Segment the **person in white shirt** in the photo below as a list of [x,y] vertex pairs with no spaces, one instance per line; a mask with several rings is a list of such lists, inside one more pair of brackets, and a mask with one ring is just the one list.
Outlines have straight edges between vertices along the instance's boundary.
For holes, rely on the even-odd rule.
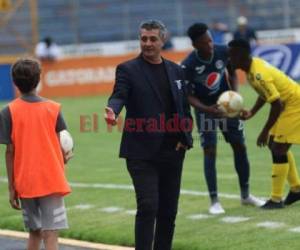
[[58,59],[60,55],[60,50],[56,43],[54,43],[52,38],[51,37],[47,37],[42,40],[42,41],[38,43],[35,49],[35,54],[38,59],[42,60],[53,61]]

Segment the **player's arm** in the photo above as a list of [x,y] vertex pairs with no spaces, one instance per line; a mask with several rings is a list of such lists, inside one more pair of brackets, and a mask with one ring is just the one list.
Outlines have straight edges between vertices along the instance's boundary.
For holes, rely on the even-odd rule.
[[280,97],[280,94],[275,86],[274,81],[272,77],[273,76],[268,73],[270,72],[266,70],[263,74],[259,75],[259,79],[257,79],[258,83],[257,87],[259,91],[263,97],[266,101],[267,102],[271,104],[271,108],[268,119],[267,120],[259,136],[258,135],[257,144],[259,146],[263,146],[267,145],[268,138],[270,130],[277,120],[282,110],[282,105]]
[[12,208],[17,209],[19,210],[20,208],[19,200],[17,194],[16,189],[15,191],[14,180],[13,166],[14,164],[14,148],[12,144],[8,144],[6,148],[5,159],[6,157],[6,165],[8,181],[9,197],[9,201],[12,207]]
[[199,98],[191,94],[188,95],[188,100],[190,104],[191,105],[198,110],[202,112],[204,112],[214,114],[218,116],[219,115],[223,115],[223,112],[219,109],[217,104],[215,105],[209,106],[202,103]]
[[281,101],[280,98],[278,98],[271,103],[271,107],[268,118],[257,140],[257,145],[260,146],[266,146],[267,144],[269,133],[270,130],[276,122],[281,112],[282,112],[283,106]]
[[258,97],[254,105],[251,109],[252,110],[242,110],[241,115],[240,113],[240,118],[243,120],[247,120],[251,118],[263,107],[266,102],[266,101],[259,96]]
[[267,102],[259,96],[258,97],[255,104],[254,105],[250,111],[251,111],[253,117],[265,104]]
[[196,88],[194,82],[193,75],[193,71],[188,62],[184,60],[181,66],[183,70],[186,81],[185,80],[186,84],[187,97],[189,104],[199,111],[210,113],[217,115],[223,115],[223,112],[218,109],[218,105],[216,105],[208,106],[201,102],[201,101],[195,94]]
[[105,107],[105,112],[104,116],[107,123],[112,125],[116,125],[117,123],[117,118],[123,107],[127,102],[130,90],[130,84],[129,75],[125,66],[121,64],[117,66],[116,72],[115,83],[112,95],[109,98],[107,107]]
[[2,144],[6,145],[6,149],[5,156],[6,165],[8,181],[9,197],[9,201],[12,207],[16,209],[20,209],[19,202],[16,191],[15,190],[13,173],[14,157],[14,148],[12,142],[11,136],[12,128],[12,121],[10,111],[7,105],[0,113],[0,144]]

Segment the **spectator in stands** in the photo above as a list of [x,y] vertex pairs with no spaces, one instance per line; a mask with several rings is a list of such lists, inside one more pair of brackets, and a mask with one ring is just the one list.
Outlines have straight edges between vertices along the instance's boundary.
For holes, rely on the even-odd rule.
[[255,30],[248,25],[248,21],[246,17],[242,16],[241,16],[237,18],[237,28],[235,32],[234,33],[234,39],[243,39],[249,42],[251,45],[255,45],[257,42],[257,38]]
[[38,59],[45,61],[55,61],[60,55],[60,50],[56,43],[55,43],[51,37],[45,37],[42,41],[38,43],[35,49],[35,54]]
[[173,42],[172,44],[171,36],[170,32],[167,32],[166,37],[166,41],[165,41],[163,46],[162,49],[163,50],[167,51],[168,50],[172,50],[174,47]]
[[226,35],[228,32],[228,26],[225,24],[217,20],[213,20],[212,24],[211,25],[210,32],[214,43],[217,44],[226,44]]

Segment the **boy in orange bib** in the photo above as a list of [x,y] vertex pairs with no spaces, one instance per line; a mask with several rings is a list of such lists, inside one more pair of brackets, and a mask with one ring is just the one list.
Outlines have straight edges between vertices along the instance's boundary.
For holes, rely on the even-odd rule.
[[59,132],[67,128],[60,111],[60,104],[41,97],[36,94],[36,89],[40,79],[41,68],[38,62],[28,59],[20,59],[12,67],[12,78],[14,83],[21,93],[21,96],[10,103],[0,112],[0,144],[7,144],[6,155],[6,163],[9,186],[9,200],[12,207],[16,209],[22,209],[24,224],[29,231],[28,250],[38,250],[43,240],[46,250],[54,250],[58,249],[58,229],[68,228],[67,220],[63,197],[71,192],[65,176],[64,161],[67,154],[62,151],[59,139]]

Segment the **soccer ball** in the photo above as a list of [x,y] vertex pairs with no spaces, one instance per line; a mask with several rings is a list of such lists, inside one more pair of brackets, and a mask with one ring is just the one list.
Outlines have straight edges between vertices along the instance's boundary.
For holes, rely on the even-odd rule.
[[221,94],[218,99],[217,104],[219,105],[219,109],[224,112],[226,116],[231,118],[234,117],[238,116],[243,108],[243,98],[239,93],[229,90],[231,91],[226,91]]
[[74,145],[72,137],[70,134],[67,130],[63,130],[59,133],[60,135],[60,143],[62,150],[66,153],[70,152],[71,151],[72,151]]

